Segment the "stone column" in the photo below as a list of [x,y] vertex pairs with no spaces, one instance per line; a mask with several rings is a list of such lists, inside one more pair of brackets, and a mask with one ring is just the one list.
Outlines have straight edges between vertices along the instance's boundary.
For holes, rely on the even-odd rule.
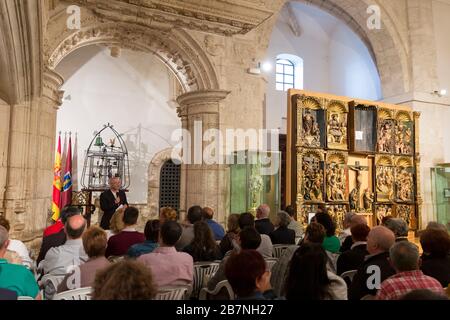
[[[180,106],[179,111],[182,121],[182,127],[190,133],[190,149],[188,146],[183,152],[185,159],[190,160],[182,165],[180,205],[182,210],[186,210],[193,205],[208,206],[213,208],[216,214],[214,219],[223,224],[228,210],[226,202],[228,191],[228,181],[226,173],[226,166],[222,164],[205,164],[202,154],[209,142],[203,143],[203,134],[209,129],[216,129],[220,130],[220,112],[222,100],[226,98],[229,92],[220,90],[206,90],[186,93],[178,97],[177,101]],[[185,152],[189,153],[187,158]]]
[[45,227],[48,214],[51,207],[51,197],[55,138],[56,128],[56,113],[61,103],[62,94],[59,90],[63,82],[62,78],[52,71],[48,70],[44,73],[44,83],[41,97],[33,100],[12,106],[10,114],[10,128],[8,144],[8,156],[6,189],[4,197],[5,214],[12,224],[12,236],[20,238],[24,241],[30,241],[41,235],[41,231]]

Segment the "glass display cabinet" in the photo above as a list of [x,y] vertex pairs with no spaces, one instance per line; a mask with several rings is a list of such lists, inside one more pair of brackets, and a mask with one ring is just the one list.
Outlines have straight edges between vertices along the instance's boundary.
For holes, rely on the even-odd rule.
[[264,203],[269,205],[271,209],[271,218],[277,213],[280,207],[280,174],[281,152],[265,152],[247,151],[236,152],[231,155],[230,163],[230,213],[237,213],[250,212],[255,214],[256,209],[259,205]]
[[435,167],[431,169],[432,179],[432,186],[434,202],[434,210],[436,214],[437,221],[447,226],[447,228],[450,232],[450,164],[443,164]]

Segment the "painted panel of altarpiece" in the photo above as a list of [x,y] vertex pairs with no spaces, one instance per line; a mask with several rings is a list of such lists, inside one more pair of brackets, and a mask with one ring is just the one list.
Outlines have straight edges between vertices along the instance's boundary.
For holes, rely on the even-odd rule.
[[404,157],[400,157],[395,160],[396,167],[395,168],[395,201],[401,203],[412,203],[414,200],[414,193],[415,189],[414,182],[414,168],[412,162],[412,158]]
[[399,111],[396,115],[395,140],[395,153],[402,155],[414,155],[414,144],[413,146],[414,138],[414,125],[411,113],[403,111]]
[[298,137],[298,142],[302,147],[313,148],[325,148],[326,142],[325,110],[324,109],[324,99],[322,99],[306,96],[297,96],[297,114],[298,128],[302,130],[297,131]]
[[343,102],[335,100],[326,101],[327,118],[327,145],[328,149],[344,150],[348,150],[348,106]]
[[376,188],[375,193],[377,202],[390,202],[394,201],[395,183],[395,172],[394,161],[392,156],[376,156],[376,167],[375,182]]
[[377,135],[376,131],[377,123],[377,111],[376,106],[359,104],[350,109],[350,122],[349,126],[350,130],[350,151],[357,153],[368,153],[370,154],[375,153],[376,149]]

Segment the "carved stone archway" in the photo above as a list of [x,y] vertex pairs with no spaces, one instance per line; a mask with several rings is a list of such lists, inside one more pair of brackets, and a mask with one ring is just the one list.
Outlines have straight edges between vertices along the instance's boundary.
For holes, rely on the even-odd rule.
[[153,219],[158,217],[160,189],[160,177],[161,169],[165,162],[171,159],[172,152],[172,148],[167,148],[155,154],[150,163],[148,169],[148,192],[147,201],[150,217],[148,218]]

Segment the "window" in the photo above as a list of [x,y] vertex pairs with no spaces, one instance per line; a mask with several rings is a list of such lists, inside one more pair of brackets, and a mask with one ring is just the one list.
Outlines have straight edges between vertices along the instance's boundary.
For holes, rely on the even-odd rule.
[[284,59],[278,59],[276,63],[276,89],[282,91],[286,91],[291,88],[294,88],[295,80],[295,68],[294,64],[290,60]]

